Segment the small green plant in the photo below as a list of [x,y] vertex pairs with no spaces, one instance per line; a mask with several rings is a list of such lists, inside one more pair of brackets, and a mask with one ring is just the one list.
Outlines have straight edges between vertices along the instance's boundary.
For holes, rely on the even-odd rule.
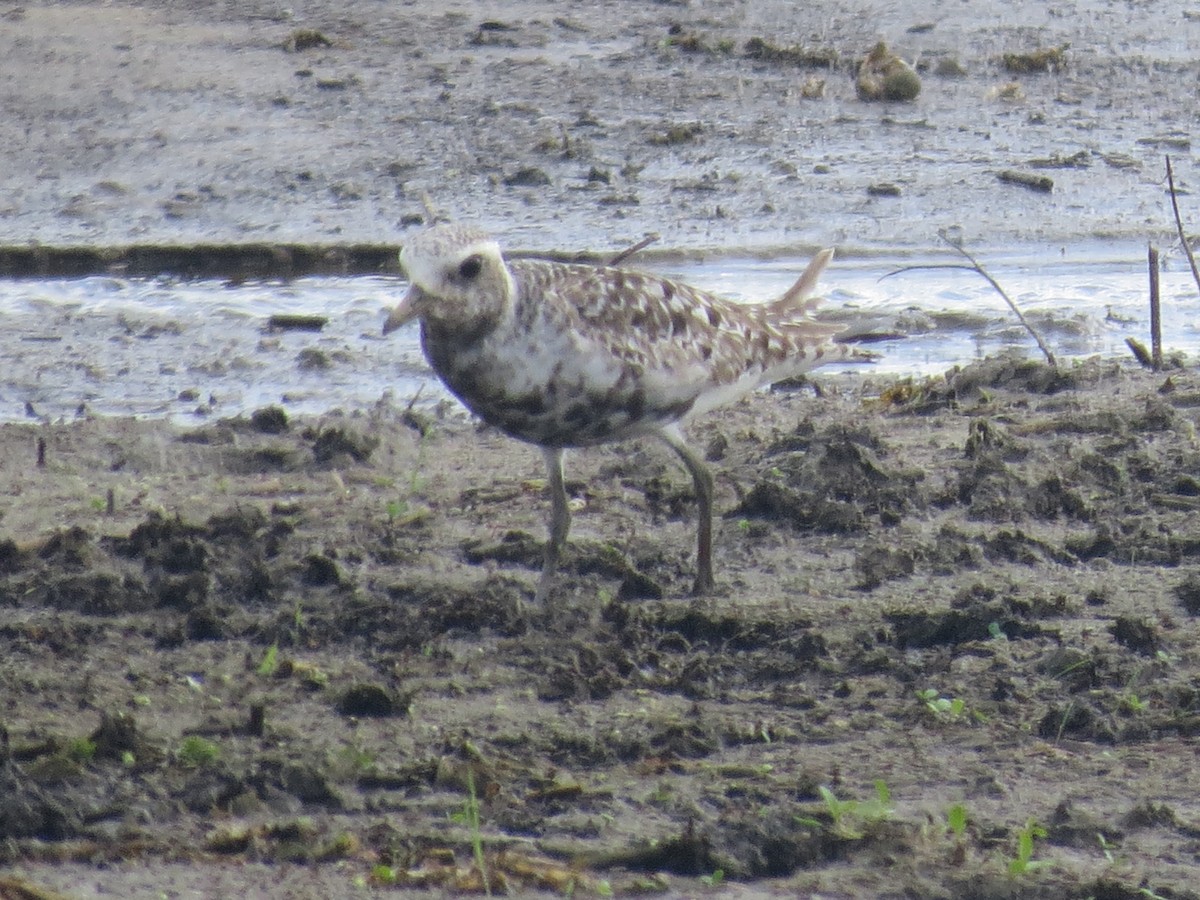
[[960,840],[964,837],[968,820],[967,810],[965,804],[960,803],[952,805],[946,812],[947,826],[956,839]]
[[724,877],[724,871],[718,868],[710,875],[701,876],[700,881],[704,884],[710,887],[719,887],[723,883]]
[[[883,779],[877,779],[874,783],[876,795],[874,799],[865,801],[847,800],[839,800],[831,789],[819,785],[818,790],[830,820],[830,830],[837,836],[850,840],[862,839],[866,826],[888,819],[894,811],[891,804],[890,791]],[[821,822],[809,818],[797,817],[798,824],[820,827]]]
[[397,873],[392,867],[382,864],[377,864],[372,869],[371,874],[373,879],[380,885],[393,885],[397,880]]
[[65,753],[68,758],[78,763],[85,763],[89,762],[94,758],[97,748],[95,742],[87,738],[77,738],[70,741],[65,749]]
[[177,752],[177,758],[182,765],[191,768],[198,768],[213,764],[220,756],[220,748],[214,743],[198,736],[189,736],[183,740]]
[[1047,837],[1047,831],[1031,817],[1017,833],[1017,851],[1015,857],[1008,862],[1008,870],[1010,875],[1017,876],[1028,873],[1049,865],[1046,861],[1033,861],[1034,843],[1035,839]]
[[987,722],[987,715],[977,710],[969,710],[964,700],[960,698],[943,697],[936,688],[928,688],[916,691],[917,696],[932,715],[940,720],[955,721],[966,718],[981,724]]
[[916,691],[917,696],[921,699],[928,711],[937,717],[954,719],[962,717],[966,710],[965,702],[960,698],[949,698],[941,696],[939,691],[933,687]]
[[1149,707],[1149,703],[1141,698],[1135,692],[1128,691],[1121,696],[1120,701],[1122,708],[1129,712],[1136,713],[1140,713],[1146,711]]
[[479,801],[476,791],[473,771],[468,769],[466,775],[467,796],[460,811],[452,815],[452,820],[466,826],[469,831],[474,859],[481,875],[486,896],[492,896],[489,875],[484,854]]
[[273,643],[266,651],[256,670],[257,674],[261,676],[268,677],[274,675],[278,667],[278,647],[277,643]]

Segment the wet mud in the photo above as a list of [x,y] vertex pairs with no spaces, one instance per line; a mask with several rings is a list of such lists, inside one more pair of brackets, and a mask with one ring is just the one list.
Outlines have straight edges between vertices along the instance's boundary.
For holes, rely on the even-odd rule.
[[530,605],[547,511],[538,453],[457,416],[381,406],[368,413],[294,422],[277,409],[185,430],[155,421],[107,419],[1,428],[5,539],[0,545],[0,675],[6,700],[0,766],[0,846],[14,883],[77,893],[148,878],[162,889],[240,873],[242,889],[270,896],[298,868],[312,880],[287,896],[401,889],[693,894],[718,882],[722,891],[974,897],[1195,896],[1192,852],[1200,824],[1189,783],[1200,720],[1198,661],[1200,453],[1194,442],[1200,379],[1183,371],[1155,375],[1095,360],[1054,371],[1037,362],[999,359],[925,382],[761,393],[690,428],[718,477],[717,596],[690,599],[694,510],[688,478],[655,441],[576,453],[567,465],[576,523],[560,583],[546,609]]
[[[510,249],[613,252],[655,232],[666,249],[728,254],[796,254],[835,244],[841,252],[894,252],[937,247],[939,229],[955,229],[971,247],[1045,246],[1099,239],[1166,242],[1174,229],[1163,189],[1165,154],[1173,154],[1180,191],[1193,191],[1196,172],[1187,125],[1194,119],[1195,10],[1183,0],[1157,1],[1152,15],[1118,0],[1023,0],[995,8],[927,0],[902,7],[876,0],[845,0],[835,8],[770,0],[654,3],[578,0],[551,8],[533,0],[461,5],[314,0],[288,7],[264,0],[238,4],[185,0],[157,7],[80,1],[24,4],[0,11],[0,24],[11,51],[0,63],[8,78],[0,98],[9,127],[0,134],[0,272],[83,262],[70,252],[92,248],[144,248],[129,264],[147,264],[164,248],[250,244],[322,250],[393,244],[436,212],[502,233]],[[66,255],[26,254],[31,245],[67,251]],[[288,274],[286,252],[274,273]]]
[[[275,408],[192,427],[116,417],[0,424],[0,897],[170,896],[329,897],[375,892],[982,898],[1195,898],[1200,812],[1193,787],[1200,702],[1199,377],[1183,369],[1155,375],[1100,360],[1047,366],[1005,357],[926,381],[843,387],[816,381],[756,395],[689,428],[717,475],[716,596],[692,600],[694,505],[688,478],[655,442],[576,453],[567,469],[575,522],[560,582],[546,609],[531,605],[547,514],[540,455],[454,413],[389,403],[300,421]],[[27,4],[0,12],[6,37],[0,271],[11,275],[172,273],[242,277],[389,270],[403,232],[442,212],[498,231],[511,249],[610,252],[658,231],[663,251],[775,254],[831,245],[850,253],[927,251],[943,228],[972,247],[1059,246],[1099,238],[1143,244],[1173,233],[1162,186],[1162,155],[1173,153],[1185,208],[1194,170],[1185,124],[1194,118],[1194,11],[1181,3],[1011,3],[990,19],[972,4],[886,4],[512,3],[459,10],[432,4],[187,2],[156,8],[87,3]],[[882,39],[905,66],[904,102],[859,100],[857,63]]]

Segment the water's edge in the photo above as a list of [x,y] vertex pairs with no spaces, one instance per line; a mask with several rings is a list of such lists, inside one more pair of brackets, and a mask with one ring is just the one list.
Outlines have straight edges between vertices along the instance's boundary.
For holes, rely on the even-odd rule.
[[[383,339],[380,323],[407,286],[397,274],[232,280],[105,276],[0,280],[0,420],[73,417],[80,414],[165,416],[190,420],[237,415],[271,403],[304,414],[368,408],[387,395],[402,403],[419,392],[424,403],[446,397],[422,360],[415,326]],[[983,356],[1009,350],[1033,356],[1039,351],[997,293],[978,274],[943,267],[957,258],[944,254],[888,257],[840,255],[822,281],[826,302],[820,313],[871,339],[862,345],[872,362],[827,367],[819,377],[859,380],[869,376],[932,375]],[[1101,354],[1128,357],[1126,337],[1148,342],[1147,273],[1140,249],[1093,244],[1048,255],[1045,248],[1010,248],[984,261],[1060,359]],[[807,256],[766,260],[739,258],[640,259],[640,265],[717,293],[754,303],[784,292],[807,262]],[[1184,260],[1168,256],[1161,271],[1166,349],[1192,356],[1200,353],[1200,331],[1194,325],[1198,294]],[[283,314],[318,316],[327,321],[320,332],[269,329],[270,317]]]

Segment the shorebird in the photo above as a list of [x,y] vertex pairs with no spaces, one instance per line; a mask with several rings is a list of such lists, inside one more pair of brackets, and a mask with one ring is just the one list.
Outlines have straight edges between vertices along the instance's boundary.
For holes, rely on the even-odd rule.
[[832,249],[819,252],[793,286],[778,300],[756,305],[739,304],[667,278],[620,268],[504,258],[498,243],[476,227],[438,224],[408,239],[400,252],[400,263],[410,282],[409,290],[384,324],[384,335],[419,318],[423,351],[436,374],[470,411],[512,437],[540,447],[546,462],[551,500],[550,528],[534,602],[545,602],[571,525],[563,473],[563,450],[654,434],[674,450],[692,477],[698,504],[697,565],[693,592],[699,596],[713,589],[712,542],[713,479],[703,460],[687,446],[679,425],[688,419],[735,400],[760,385],[795,376],[841,355],[830,341],[840,328],[811,318],[816,281],[833,256]]

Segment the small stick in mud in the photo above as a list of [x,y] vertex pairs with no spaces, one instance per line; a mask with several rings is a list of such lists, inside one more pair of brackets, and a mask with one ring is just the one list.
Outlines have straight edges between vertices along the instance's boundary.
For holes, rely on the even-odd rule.
[[643,239],[621,251],[608,260],[606,265],[610,267],[616,267],[632,256],[659,240],[660,236],[656,233],[649,233]]
[[1155,372],[1162,370],[1162,339],[1159,270],[1159,251],[1151,244],[1148,249],[1149,286],[1152,368]]
[[115,515],[115,493],[114,489],[110,487],[107,491],[106,500],[106,513],[109,517]]
[[1187,256],[1196,285],[1200,288],[1200,272],[1190,244],[1185,234],[1182,221],[1174,183],[1171,161],[1169,155],[1165,157],[1169,192],[1179,239]]
[[46,464],[46,456],[47,446],[44,438],[38,436],[36,444],[36,464],[38,468],[45,468]]
[[1005,170],[997,174],[1000,181],[1025,187],[1038,192],[1049,193],[1053,191],[1053,179],[1047,176],[1028,173],[1011,170]]
[[1032,337],[1052,368],[1057,368],[1056,358],[1034,327],[1025,317],[1012,299],[1003,288],[962,245],[960,241],[952,239],[945,230],[939,230],[938,235],[947,244],[955,249],[969,261],[971,265],[955,264],[933,264],[902,267],[884,275],[880,280],[905,272],[926,269],[959,269],[976,272],[986,280],[1000,294],[1020,323]]
[[1132,337],[1126,337],[1126,343],[1136,360],[1145,368],[1154,368],[1152,355],[1141,342]]

